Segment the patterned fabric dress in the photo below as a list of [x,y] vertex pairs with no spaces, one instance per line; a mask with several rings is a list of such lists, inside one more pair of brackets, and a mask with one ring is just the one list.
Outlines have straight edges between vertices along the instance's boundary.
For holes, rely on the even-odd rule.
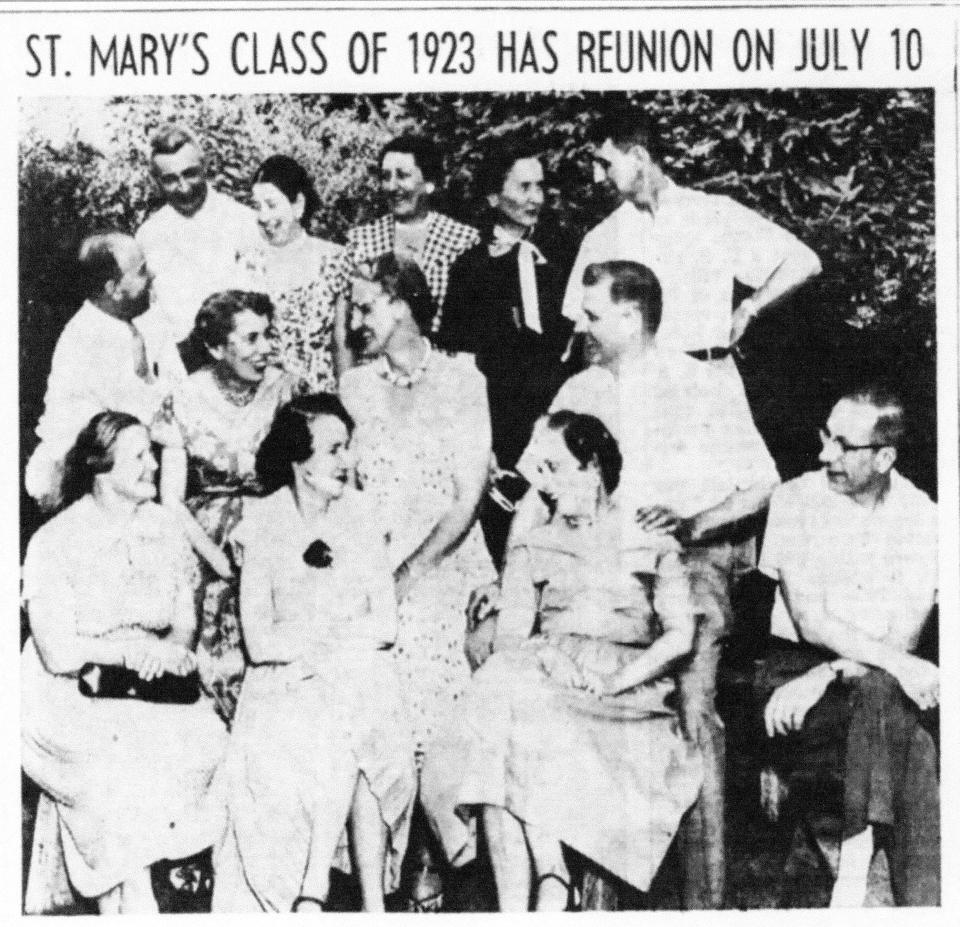
[[[208,367],[189,376],[173,399],[173,414],[181,432],[188,459],[187,507],[214,542],[234,557],[230,542],[232,534],[242,515],[244,496],[261,494],[254,472],[256,451],[268,431],[278,408],[301,390],[295,377],[276,368],[268,368],[257,390],[247,405],[238,407],[228,400]],[[210,684],[221,717],[229,724],[235,709],[245,666],[238,615],[238,579],[224,580],[203,563],[196,593],[201,619],[200,644],[212,657],[213,675]],[[236,568],[242,566],[234,556]]]
[[[479,242],[479,232],[474,228],[459,222],[441,213],[432,211],[427,214],[425,239],[416,260],[424,274],[436,305],[442,308],[445,298],[450,267],[459,255]],[[355,227],[347,233],[347,268],[372,261],[395,250],[396,240],[396,222],[393,216],[388,214],[372,222]],[[432,327],[435,332],[440,328],[441,312],[439,308]]]
[[[434,352],[422,377],[409,388],[396,386],[381,375],[379,362],[351,369],[342,377],[341,396],[356,423],[353,441],[361,482],[373,500],[381,522],[389,532],[391,561],[394,569],[416,550],[448,510],[456,495],[455,477],[459,459],[489,445],[489,423],[483,377],[468,359],[451,357]],[[496,576],[476,521],[462,542],[430,573],[422,577],[399,606],[399,636],[393,651],[418,753],[422,754],[469,680],[470,671],[464,655],[465,609],[471,590]]]
[[[31,636],[21,654],[21,757],[23,769],[55,803],[66,866],[72,886],[84,896],[97,897],[161,858],[185,858],[218,840],[224,827],[223,800],[213,782],[226,744],[226,733],[207,697],[191,705],[160,704],[134,699],[88,698],[79,693],[77,674],[56,674],[47,669]],[[185,537],[169,512],[155,503],[143,503],[130,521],[120,524],[107,518],[88,494],[46,524],[31,539],[23,569],[23,597],[32,619],[57,628],[83,639],[145,641],[194,621],[191,576],[196,560]]]
[[550,524],[530,531],[524,544],[511,551],[503,581],[500,623],[511,625],[512,588],[527,589],[526,634],[539,618],[539,632],[514,648],[498,651],[477,671],[452,720],[437,739],[423,769],[424,801],[452,862],[466,863],[475,853],[472,819],[479,805],[504,807],[521,821],[572,848],[639,889],[646,891],[701,783],[701,761],[695,745],[684,740],[673,701],[674,679],[668,675],[613,696],[597,697],[551,676],[558,653],[568,658],[583,672],[608,676],[634,660],[677,620],[693,624],[689,585],[676,550],[622,549],[620,517],[613,511],[594,527],[574,530]]
[[273,323],[279,343],[279,359],[281,366],[304,382],[310,392],[336,392],[336,377],[334,363],[334,328],[337,298],[345,291],[348,281],[343,269],[343,247],[305,234],[288,245],[278,249],[264,242],[257,248],[237,257],[248,276],[246,286],[255,291],[268,293],[275,308]]

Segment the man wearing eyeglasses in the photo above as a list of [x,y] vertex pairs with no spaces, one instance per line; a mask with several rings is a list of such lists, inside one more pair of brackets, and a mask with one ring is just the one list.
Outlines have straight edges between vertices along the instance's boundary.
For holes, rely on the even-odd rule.
[[937,511],[934,502],[894,468],[905,430],[903,405],[893,394],[872,386],[845,396],[834,406],[822,432],[821,468],[782,485],[774,492],[759,569],[779,583],[771,624],[772,644],[758,683],[775,765],[789,771],[814,767],[833,748],[843,758],[844,816],[840,868],[831,903],[839,907],[863,905],[874,841],[886,843],[895,900],[902,905],[939,905],[939,793],[936,749],[923,717],[939,703],[938,666],[913,654],[937,598]]

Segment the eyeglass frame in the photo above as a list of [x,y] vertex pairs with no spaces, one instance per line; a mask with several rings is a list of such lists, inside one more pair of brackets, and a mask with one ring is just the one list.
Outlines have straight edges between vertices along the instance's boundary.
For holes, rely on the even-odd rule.
[[869,449],[876,450],[891,446],[889,443],[871,443],[855,445],[850,444],[841,436],[833,436],[823,427],[818,428],[820,440],[824,447],[834,445],[840,450],[841,454],[845,454],[856,451]]

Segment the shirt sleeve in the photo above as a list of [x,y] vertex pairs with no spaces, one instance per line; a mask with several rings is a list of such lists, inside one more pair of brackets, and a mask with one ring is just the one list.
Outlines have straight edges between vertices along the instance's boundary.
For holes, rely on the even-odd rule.
[[806,248],[794,235],[758,213],[727,197],[721,197],[721,220],[725,240],[730,250],[730,259],[734,278],[755,289],[760,287],[786,258],[791,251],[799,247]]
[[782,570],[790,565],[792,557],[796,557],[798,546],[807,533],[797,519],[798,509],[796,504],[797,486],[795,480],[776,489],[771,499],[758,567],[760,571],[771,579],[779,581]]

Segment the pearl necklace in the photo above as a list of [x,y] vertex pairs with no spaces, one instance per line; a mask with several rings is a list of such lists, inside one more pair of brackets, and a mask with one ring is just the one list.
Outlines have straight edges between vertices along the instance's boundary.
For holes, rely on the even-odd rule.
[[380,356],[378,374],[396,388],[409,389],[423,378],[430,361],[432,353],[432,345],[428,339],[422,338],[425,348],[425,353],[419,365],[409,373],[399,372],[391,366],[386,355]]
[[223,396],[231,405],[242,408],[250,404],[256,394],[259,384],[255,383],[240,383],[233,379],[222,375],[216,366],[213,369],[213,375],[216,385]]

